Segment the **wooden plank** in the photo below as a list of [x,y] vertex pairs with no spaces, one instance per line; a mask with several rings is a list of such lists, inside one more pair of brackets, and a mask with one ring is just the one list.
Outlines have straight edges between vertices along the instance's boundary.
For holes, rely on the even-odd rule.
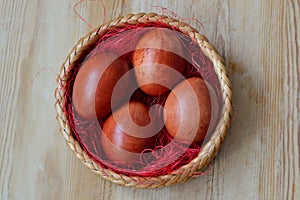
[[[20,107],[19,106],[22,102],[19,95],[21,91],[20,84],[21,86],[23,77],[21,74],[25,71],[25,67],[22,65],[27,50],[23,49],[24,47],[28,46],[28,41],[24,40],[24,36],[22,33],[27,23],[23,17],[25,14],[27,3],[26,1],[20,2],[11,1],[7,2],[1,1],[0,6],[0,25],[1,47],[0,60],[1,64],[0,71],[1,86],[0,87],[0,102],[1,116],[0,125],[1,129],[0,134],[0,199],[7,199],[11,194],[10,186],[11,184],[11,179],[13,175],[13,168],[15,161],[14,156],[15,154],[13,146],[18,141],[17,137],[21,134],[18,131],[18,121],[20,120],[19,111]],[[26,76],[25,72],[24,76]]]
[[[72,10],[76,1],[67,1],[25,0],[23,1],[0,1],[0,8],[0,199],[157,199],[300,199],[300,91],[299,87],[300,73],[299,53],[300,39],[300,4],[299,0],[275,1],[234,1],[225,0],[199,1],[189,0],[185,1],[155,0],[145,1],[130,0],[114,1],[105,0],[106,20],[130,13],[145,12],[162,12],[162,6],[174,12],[184,18],[195,18],[200,20],[202,25],[193,20],[187,19],[189,23],[204,33],[225,59],[233,85],[233,101],[237,111],[237,116],[229,131],[220,153],[215,160],[212,172],[183,184],[152,190],[145,190],[121,187],[101,179],[84,167],[65,145],[63,139],[59,134],[55,116],[53,92],[56,86],[55,80],[58,69],[65,57],[77,40],[90,30],[89,26],[78,17]],[[76,7],[76,11],[94,27],[104,20],[104,12],[102,2],[86,0]]]

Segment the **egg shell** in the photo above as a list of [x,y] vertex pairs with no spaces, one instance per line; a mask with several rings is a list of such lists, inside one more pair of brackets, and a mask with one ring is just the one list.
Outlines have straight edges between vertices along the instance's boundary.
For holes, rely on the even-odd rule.
[[[173,30],[168,29],[164,28],[153,28],[142,37],[137,44],[135,50],[133,54],[132,64],[133,64],[137,82],[142,91],[150,95],[158,95],[166,92],[176,84],[180,81],[179,77],[176,77],[161,67],[161,65],[164,65],[178,71],[179,73],[183,73],[185,68],[184,52],[183,47],[179,39]],[[142,66],[148,66],[146,67],[140,67]]]
[[[171,92],[167,98],[164,108],[165,108],[164,113],[165,126],[169,134],[177,140],[190,143],[196,143],[202,141],[206,135],[211,122],[212,116],[212,104],[217,105],[215,102],[217,100],[215,95],[213,98],[214,103],[211,102],[211,98],[209,89],[207,84],[202,78],[194,77],[185,80],[179,83]],[[216,111],[214,111],[214,115],[218,115]],[[216,119],[211,123],[215,123]],[[211,125],[211,129],[212,129],[214,125]]]
[[[105,122],[103,126],[102,133],[102,146],[104,151],[106,155],[111,161],[124,162],[132,162],[140,160],[140,153],[146,149],[153,148],[155,144],[156,138],[155,130],[155,126],[150,124],[151,120],[149,116],[149,111],[146,106],[142,103],[137,101],[131,101],[123,105],[120,108],[113,112]],[[145,129],[137,129],[133,126],[130,126],[132,122],[141,127],[145,127]],[[116,119],[120,119],[117,122]]]
[[[92,119],[98,117],[102,117],[108,114],[114,108],[111,108],[111,100],[112,94],[114,87],[119,80],[129,69],[127,62],[119,57],[115,54],[106,52],[102,52],[94,55],[87,60],[81,67],[78,72],[74,83],[72,97],[73,104],[76,111],[80,116],[86,119]],[[121,84],[123,88],[120,88],[116,97],[116,103],[121,102],[123,97],[126,95],[126,88],[130,82],[130,76],[122,78],[123,83]]]

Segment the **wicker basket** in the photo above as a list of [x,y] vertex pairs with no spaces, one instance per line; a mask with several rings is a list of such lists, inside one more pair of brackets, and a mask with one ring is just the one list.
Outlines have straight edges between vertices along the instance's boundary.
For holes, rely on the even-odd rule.
[[[223,64],[223,60],[217,53],[204,36],[200,34],[194,29],[188,25],[170,17],[158,15],[154,13],[140,13],[138,14],[130,14],[108,22],[100,26],[96,30],[89,33],[84,37],[79,40],[67,57],[65,63],[61,66],[60,73],[57,79],[58,86],[55,92],[57,115],[57,120],[61,127],[61,132],[65,139],[67,144],[77,157],[89,168],[95,173],[110,181],[124,186],[128,186],[140,188],[154,188],[171,185],[176,183],[183,182],[196,175],[205,168],[214,157],[218,151],[223,140],[230,122],[232,105],[231,104],[231,83],[227,76],[225,68]],[[156,177],[150,177],[128,176],[117,173],[109,169],[102,168],[90,158],[87,153],[83,150],[78,142],[73,138],[67,118],[63,111],[65,96],[64,86],[65,82],[69,77],[70,68],[75,64],[81,62],[94,47],[99,38],[109,30],[115,27],[119,27],[130,24],[155,22],[158,21],[177,28],[184,34],[189,36],[195,42],[199,45],[202,51],[212,62],[221,87],[221,95],[223,104],[220,110],[220,117],[215,130],[210,139],[203,147],[198,156],[189,163],[173,171],[169,174]]]

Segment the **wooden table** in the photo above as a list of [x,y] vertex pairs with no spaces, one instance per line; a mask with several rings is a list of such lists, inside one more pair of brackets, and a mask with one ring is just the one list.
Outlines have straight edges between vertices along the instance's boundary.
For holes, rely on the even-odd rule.
[[[186,183],[154,190],[145,190],[121,187],[106,181],[96,176],[77,159],[67,147],[58,131],[59,127],[55,119],[56,115],[53,92],[56,86],[56,75],[67,54],[78,39],[90,30],[89,26],[81,20],[72,10],[76,1],[42,0],[0,1],[0,158],[0,199],[176,199],[300,199],[300,130],[299,115],[300,93],[299,83],[300,75],[300,0],[257,0],[251,1],[223,0],[151,1],[141,0],[104,1],[106,9],[106,20],[129,13],[146,12],[163,12],[157,5],[168,8],[184,18],[195,18],[201,21],[203,28],[194,20],[186,19],[189,23],[204,33],[225,59],[233,86],[233,101],[237,114],[219,154],[213,162],[212,172],[204,176],[193,179]],[[104,21],[101,1],[92,1],[86,0],[76,7],[77,12],[94,27]]]

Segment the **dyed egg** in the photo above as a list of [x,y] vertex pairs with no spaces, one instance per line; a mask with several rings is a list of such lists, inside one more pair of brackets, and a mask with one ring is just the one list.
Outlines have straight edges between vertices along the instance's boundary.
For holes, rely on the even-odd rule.
[[131,101],[123,105],[120,108],[113,112],[105,122],[103,126],[102,135],[102,143],[103,149],[107,157],[112,161],[122,162],[126,162],[139,161],[140,157],[140,153],[146,149],[153,148],[155,144],[156,139],[155,126],[151,121],[149,115],[149,111],[146,106],[142,103],[137,101]]
[[[211,86],[202,79],[197,77],[193,77],[183,81],[178,84],[171,92],[167,98],[164,108],[165,108],[164,114],[165,126],[169,134],[177,140],[185,142],[196,143],[202,141],[205,137],[207,133],[210,126],[212,130],[217,118],[218,112],[213,108],[215,110],[212,110],[212,105],[217,108],[218,106],[217,99]],[[214,94],[211,97],[210,93]],[[212,90],[210,92],[209,86]],[[212,118],[214,122],[211,123]],[[212,112],[214,116],[212,117]],[[211,99],[213,102],[212,104]]]
[[166,92],[176,84],[180,81],[181,77],[175,75],[177,74],[172,71],[176,70],[177,73],[183,73],[185,68],[184,52],[183,47],[179,39],[176,34],[172,30],[161,28],[155,28],[145,34],[139,41],[136,46],[136,50],[134,51],[133,56],[132,62],[133,64],[137,82],[142,91],[150,95],[158,95]]
[[[112,53],[99,53],[89,58],[84,64],[83,64],[78,72],[74,83],[72,97],[73,104],[76,111],[80,116],[86,119],[92,119],[98,117],[102,117],[108,114],[112,110],[111,105],[111,100],[112,94],[114,87],[119,80],[129,69],[128,64],[122,59],[116,55]],[[119,89],[115,101],[120,103],[122,99],[126,94],[126,88],[130,82],[130,77],[122,77],[123,84],[121,84],[123,88]]]

